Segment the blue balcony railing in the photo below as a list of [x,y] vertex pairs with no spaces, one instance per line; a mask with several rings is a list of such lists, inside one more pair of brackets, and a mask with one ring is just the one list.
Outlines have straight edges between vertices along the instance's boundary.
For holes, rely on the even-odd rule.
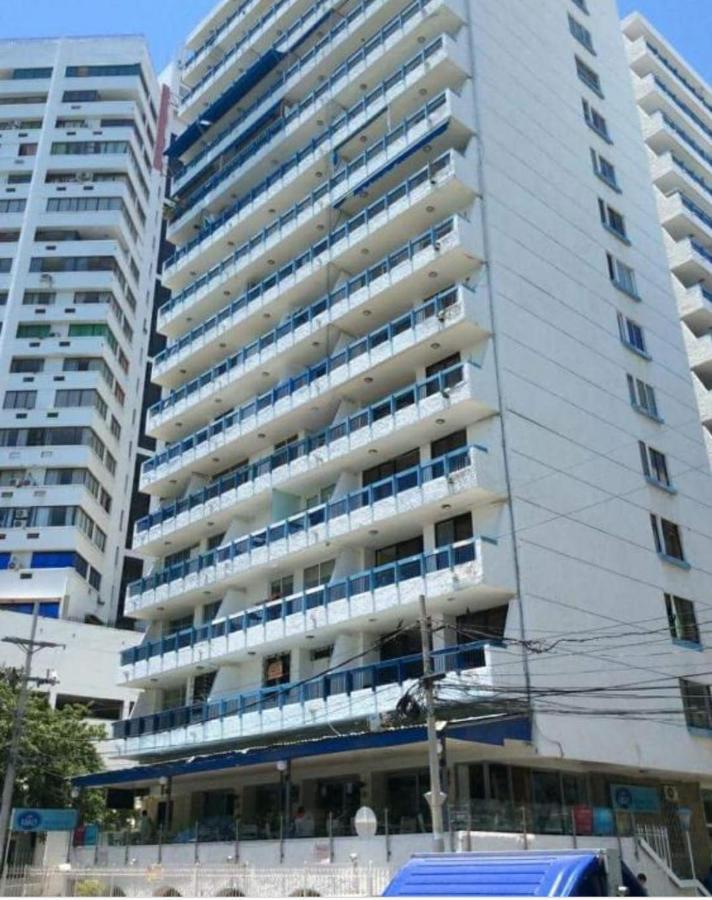
[[678,195],[684,207],[709,228],[712,229],[712,216],[708,215],[704,210],[682,193],[678,191]]
[[[251,360],[271,348],[276,348],[280,340],[288,335],[292,335],[301,327],[331,308],[323,299],[305,309],[296,311],[287,320],[200,375],[182,386],[150,407],[147,416],[154,418],[169,409],[174,408],[177,404],[190,397],[207,385],[214,383],[237,368],[244,366]],[[458,287],[451,287],[435,295],[427,301],[373,334],[378,336],[385,329],[389,330],[388,340],[405,330],[413,329],[423,322],[437,315],[458,301]],[[461,289],[473,294],[472,289],[463,285]],[[374,346],[382,342],[380,336]]]
[[[303,705],[309,701],[324,700],[337,695],[346,695],[365,690],[375,691],[380,687],[415,680],[423,676],[423,659],[420,653],[349,669],[344,669],[294,683],[237,693],[220,699],[211,700],[113,723],[113,735],[114,739],[124,739],[173,730],[190,725],[203,724],[214,720],[293,705]],[[451,646],[431,653],[432,667],[436,674],[457,673],[481,668],[486,665],[486,648],[499,642],[486,640]]]
[[[360,115],[365,115],[370,120],[378,115],[388,102],[388,95],[391,90],[405,85],[410,74],[417,69],[426,66],[434,55],[444,46],[443,39],[439,37],[430,45],[411,58],[360,100],[334,120],[332,124],[311,141],[304,150],[311,152],[327,143],[344,127],[351,128]],[[208,179],[198,190],[184,198],[176,207],[176,216],[180,217],[247,163],[251,163],[267,154],[266,146],[309,107],[316,104],[314,97],[310,95],[276,123],[267,128],[259,137],[242,150],[215,175]]]
[[657,87],[705,133],[712,139],[712,129],[683,101],[672,91],[668,87],[660,78],[654,75],[654,80]]
[[465,447],[425,464],[414,467],[324,504],[319,505],[213,550],[200,554],[194,558],[171,566],[131,583],[128,588],[129,597],[133,597],[239,557],[250,554],[254,550],[261,549],[308,531],[316,526],[323,525],[361,509],[373,506],[380,501],[465,469],[472,464],[473,448]]
[[296,615],[303,615],[314,609],[325,608],[338,601],[347,600],[387,587],[391,587],[438,572],[449,570],[476,561],[477,540],[469,540],[439,548],[432,553],[416,555],[393,563],[369,569],[332,582],[323,586],[275,600],[265,601],[222,619],[198,627],[183,629],[170,635],[121,651],[121,666],[132,665],[233,634],[246,632],[252,628],[265,626],[269,623]]
[[[453,164],[454,156],[452,152],[447,152],[383,195],[363,210],[290,261],[290,270],[295,271],[318,260],[323,254],[328,252],[337,244],[381,214],[390,207],[398,203]],[[184,290],[174,295],[171,300],[171,306],[183,304],[192,296],[214,283],[218,285],[225,274],[235,275],[232,270],[255,251],[265,251],[270,242],[282,237],[282,232],[291,226],[293,228],[300,215],[311,207],[311,197],[307,196],[235,249],[230,255],[187,286]]]
[[366,428],[426,399],[462,383],[464,379],[464,364],[458,364],[425,380],[411,385],[327,428],[306,438],[289,444],[255,462],[241,467],[194,493],[160,509],[136,522],[136,533],[140,534],[160,524],[173,520],[182,514],[241,486],[273,472],[297,460],[311,455],[322,448],[327,447]]
[[[446,93],[442,92],[405,119],[393,130],[389,132],[357,157],[340,168],[319,188],[312,192],[311,197],[316,201],[329,192],[333,192],[342,186],[346,189],[346,181],[363,169],[380,153],[385,152],[395,143],[407,137],[418,126],[432,118],[434,114],[446,104]],[[278,182],[299,167],[305,156],[312,152],[310,146],[304,155],[300,152],[296,154],[234,203],[230,204],[220,215],[212,219],[209,224],[204,226],[195,237],[180,248],[165,262],[164,270],[168,269],[213,234],[227,222],[238,215],[263,195]]]
[[646,41],[647,47],[674,76],[689,90],[695,95],[708,110],[712,113],[712,105],[705,98],[703,92],[692,84],[667,57],[648,41]]
[[695,152],[712,167],[712,154],[707,153],[694,138],[693,138],[683,129],[679,126],[665,113],[661,113],[665,125],[673,131]]
[[[224,70],[230,62],[243,52],[256,34],[276,19],[279,15],[293,0],[276,0],[270,8],[220,59],[218,63],[207,72],[181,99],[182,107],[204,88],[204,87],[220,70]],[[321,14],[333,5],[333,0],[317,0],[308,10],[292,23],[284,33],[276,37],[275,44],[284,45],[301,28],[310,20]]]
[[213,46],[238,18],[245,14],[248,9],[256,4],[259,0],[245,0],[220,26],[211,31],[207,39],[191,54],[185,59],[184,64],[185,69],[193,65],[196,60]]
[[704,258],[709,262],[712,263],[712,251],[699,242],[693,239],[691,243],[693,250]]
[[672,162],[688,176],[698,184],[704,191],[712,196],[712,182],[708,182],[677,156],[675,154],[671,154]]
[[[428,248],[436,246],[455,230],[455,218],[450,218],[419,235],[364,271],[351,278],[348,283],[329,295],[335,297],[340,294],[345,297],[363,288]],[[215,330],[238,314],[247,310],[275,288],[286,277],[291,273],[291,267],[287,266],[264,279],[199,325],[189,331],[157,358],[157,362],[162,362],[184,349],[197,339]]]
[[232,409],[199,430],[154,456],[145,462],[141,470],[144,475],[192,450],[196,450],[219,435],[223,435],[231,429],[257,417],[266,410],[273,410],[280,402],[295,395],[320,381],[364,354],[369,353],[409,328],[415,328],[419,321],[409,314],[396,323],[387,325],[358,340],[352,342],[338,352],[304,369],[296,375],[285,379],[269,390],[254,397],[250,401]]
[[[180,190],[186,176],[198,167],[231,133],[236,146],[249,118],[259,107],[275,101],[276,96],[293,77],[302,72],[354,21],[379,0],[363,0],[324,37],[293,64],[284,70],[270,86],[258,98],[242,111],[238,120],[230,123],[192,159],[185,164],[176,178],[176,190]],[[319,95],[332,88],[341,79],[348,76],[355,67],[363,62],[376,51],[381,49],[387,40],[419,12],[432,4],[435,0],[416,0],[389,21],[357,51],[347,58],[320,86]]]

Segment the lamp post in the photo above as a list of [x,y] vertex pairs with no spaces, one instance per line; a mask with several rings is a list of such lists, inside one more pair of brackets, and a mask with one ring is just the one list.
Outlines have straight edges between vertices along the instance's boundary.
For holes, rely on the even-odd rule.
[[678,807],[677,811],[678,819],[685,836],[686,844],[691,871],[692,878],[696,880],[696,875],[693,851],[691,842],[690,831],[692,811],[689,807]]

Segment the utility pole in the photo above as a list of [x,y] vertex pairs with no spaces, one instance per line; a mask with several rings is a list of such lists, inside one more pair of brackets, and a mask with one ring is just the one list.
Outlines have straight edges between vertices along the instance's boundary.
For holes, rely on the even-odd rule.
[[432,631],[431,622],[427,614],[425,596],[421,594],[419,598],[420,608],[420,623],[423,663],[423,674],[422,683],[425,693],[427,734],[430,780],[430,801],[432,821],[433,851],[437,853],[444,852],[445,846],[443,816],[443,794],[441,789],[440,768],[438,748],[438,739],[434,707],[434,697],[433,682],[439,677],[432,672]]
[[25,714],[29,698],[29,684],[33,681],[36,685],[57,683],[55,678],[33,678],[31,674],[34,654],[43,649],[64,646],[53,642],[36,641],[36,636],[39,614],[39,602],[34,602],[32,620],[29,638],[19,637],[4,637],[1,642],[13,644],[23,650],[25,657],[18,698],[15,710],[11,738],[7,754],[6,766],[0,806],[0,852],[2,852],[2,862],[3,874],[5,873],[9,848],[10,824],[14,787]]

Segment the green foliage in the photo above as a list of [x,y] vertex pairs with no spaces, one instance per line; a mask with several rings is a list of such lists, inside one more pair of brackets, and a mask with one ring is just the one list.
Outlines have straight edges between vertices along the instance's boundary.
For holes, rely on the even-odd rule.
[[[70,780],[73,776],[101,770],[103,765],[94,742],[106,737],[103,726],[91,725],[84,720],[88,710],[79,706],[69,706],[59,710],[52,709],[43,694],[33,692],[29,697],[24,722],[13,801],[13,805],[34,808],[65,808],[73,805]],[[0,673],[0,748],[7,748],[10,741],[18,695],[17,683],[6,673]],[[83,821],[96,821],[103,805],[102,792],[87,792],[83,800]],[[0,779],[4,777],[6,752],[0,755]]]
[[97,879],[85,879],[75,883],[73,892],[75,897],[104,897],[108,895],[108,891],[103,883]]

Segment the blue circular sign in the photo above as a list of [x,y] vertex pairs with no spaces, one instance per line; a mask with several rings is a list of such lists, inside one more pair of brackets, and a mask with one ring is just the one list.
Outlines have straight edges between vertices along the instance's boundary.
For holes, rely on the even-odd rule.
[[622,809],[631,809],[633,805],[633,799],[631,791],[626,788],[618,788],[615,793],[615,801],[617,806]]
[[35,830],[42,824],[42,815],[32,811],[28,811],[21,814],[18,819],[18,824],[21,829],[26,830]]

